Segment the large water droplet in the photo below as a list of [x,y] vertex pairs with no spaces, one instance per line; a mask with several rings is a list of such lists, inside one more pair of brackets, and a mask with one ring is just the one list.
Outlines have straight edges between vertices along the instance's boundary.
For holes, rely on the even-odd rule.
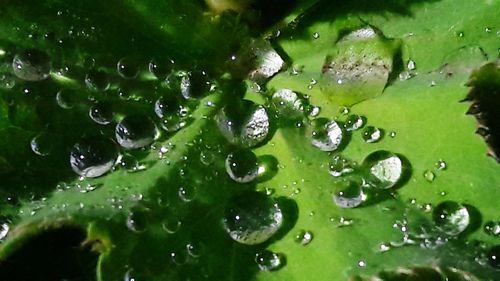
[[263,106],[257,105],[250,101],[245,100],[240,102],[236,102],[225,107],[219,112],[215,118],[218,126],[221,132],[228,141],[234,144],[246,147],[252,147],[258,145],[266,139],[268,135],[270,127],[270,121],[266,110]]
[[450,235],[455,236],[463,232],[470,224],[470,217],[469,212],[465,206],[456,202],[452,201],[445,201],[437,205],[433,211],[433,219],[437,227],[447,234]]
[[23,52],[14,56],[12,63],[13,73],[19,78],[28,81],[38,81],[43,80],[49,77],[51,69],[51,61],[49,56],[45,53],[36,49],[31,49]]
[[246,191],[232,198],[226,207],[223,223],[225,229],[233,240],[243,244],[252,245],[263,243],[272,237],[280,228],[283,222],[283,217],[281,209],[273,199],[261,193],[253,191]]
[[284,264],[284,258],[285,258],[282,254],[273,252],[268,250],[263,250],[265,251],[258,252],[255,256],[255,261],[261,271],[272,271],[280,269]]
[[249,149],[243,149],[232,153],[227,156],[225,164],[226,170],[229,176],[235,181],[241,183],[245,183],[250,182],[257,178],[259,165],[258,160],[255,154]]
[[333,151],[337,149],[340,145],[342,141],[343,137],[343,133],[341,128],[336,121],[333,120],[331,121],[325,118],[318,118],[313,120],[312,127],[312,137],[311,144],[323,151]]
[[115,144],[111,140],[99,137],[95,137],[93,138],[85,138],[73,146],[70,155],[70,163],[73,170],[78,174],[85,177],[98,177],[111,170],[118,156],[118,152]]
[[383,189],[387,189],[392,187],[396,185],[401,179],[403,175],[403,162],[401,158],[397,155],[393,153],[386,151],[381,150],[372,153],[365,158],[363,165],[366,167],[368,176],[367,180],[369,184],[376,188]]
[[304,116],[304,104],[302,100],[297,93],[289,89],[281,89],[277,91],[272,95],[272,103],[281,118],[291,120],[301,120]]
[[116,138],[118,143],[123,147],[127,149],[131,149],[142,148],[150,145],[154,140],[157,134],[157,129],[153,121],[149,118],[143,115],[130,115],[125,117],[121,122],[117,124],[115,131]]

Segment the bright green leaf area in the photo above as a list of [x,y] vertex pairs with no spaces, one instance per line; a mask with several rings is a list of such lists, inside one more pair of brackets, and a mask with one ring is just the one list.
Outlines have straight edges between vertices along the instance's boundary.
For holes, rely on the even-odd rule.
[[[476,131],[476,119],[465,114],[470,104],[462,101],[469,90],[465,85],[472,70],[498,58],[500,1],[443,0],[439,1],[389,1],[375,4],[370,2],[303,1],[276,26],[283,32],[272,42],[289,60],[290,67],[270,79],[262,93],[247,92],[245,98],[263,104],[274,90],[287,88],[308,96],[311,104],[321,107],[320,116],[342,120],[348,117],[341,112],[343,100],[324,88],[321,70],[326,57],[336,51],[335,43],[348,32],[370,25],[381,31],[386,38],[401,40],[400,65],[395,65],[389,82],[380,96],[378,92],[349,108],[349,112],[365,116],[368,125],[384,129],[385,136],[378,143],[365,143],[360,130],[354,131],[342,151],[330,153],[313,148],[306,128],[282,127],[264,144],[252,150],[261,158],[275,158],[279,164],[277,173],[271,178],[243,184],[232,181],[225,171],[224,162],[227,154],[237,149],[225,140],[212,118],[229,99],[239,98],[226,79],[216,79],[216,90],[197,101],[197,108],[191,115],[192,122],[175,134],[163,133],[150,150],[134,152],[146,168],[142,171],[129,172],[119,168],[99,178],[79,180],[67,167],[54,174],[60,162],[37,158],[35,167],[47,166],[38,170],[40,181],[19,191],[19,204],[0,203],[0,215],[12,217],[9,234],[0,247],[0,260],[7,260],[39,232],[68,225],[76,225],[87,231],[87,240],[100,255],[96,275],[99,281],[123,280],[127,274],[141,280],[346,280],[355,275],[369,276],[401,267],[426,266],[451,266],[467,271],[485,280],[494,280],[499,271],[473,260],[483,252],[472,242],[478,240],[488,247],[499,243],[498,237],[486,235],[481,226],[438,247],[420,247],[421,242],[380,252],[381,243],[401,241],[404,234],[393,225],[406,220],[412,231],[422,223],[433,223],[426,205],[435,206],[445,200],[471,205],[481,213],[481,222],[500,220],[498,205],[500,177],[498,162],[486,155],[488,148]],[[97,65],[110,72],[115,70],[113,63],[130,50],[134,54],[151,51],[146,57],[171,58],[162,51],[177,59],[182,69],[200,65],[210,70],[214,76],[223,74],[233,43],[249,35],[236,15],[211,16],[198,1],[158,4],[154,1],[96,4],[97,9],[54,1],[54,6],[86,12],[98,21],[103,37],[75,38],[77,48],[60,47],[65,59],[82,71],[86,71],[82,57],[95,56]],[[65,122],[80,127],[84,135],[103,128],[89,122],[87,104],[68,112],[56,111],[52,117],[36,115],[44,110],[44,103],[15,96],[23,84],[18,88],[0,88],[0,173],[8,184],[0,185],[0,194],[7,196],[21,179],[12,176],[29,156],[29,140],[44,128],[36,122],[48,121],[56,133],[64,132]],[[333,155],[340,154],[360,164],[368,154],[378,150],[387,150],[404,156],[411,165],[411,175],[407,182],[390,194],[389,198],[352,209],[340,209],[332,200],[339,186],[327,170]],[[250,189],[272,193],[284,211],[284,226],[270,241],[254,246],[239,244],[231,239],[222,226],[223,211],[231,196]],[[138,78],[138,82],[118,82],[111,89],[128,84],[142,99],[123,101],[110,95],[105,97],[122,114],[137,112],[153,115],[152,104],[162,87],[160,82]],[[17,33],[9,34],[13,27],[24,22],[0,21],[0,49],[18,51],[35,45]],[[280,253],[287,257],[284,266],[273,272],[261,272],[254,260],[256,253],[265,249]],[[47,81],[28,84],[31,88],[44,90],[67,86],[54,78],[55,87]],[[301,229],[313,232],[312,242],[304,246],[294,240]],[[80,75],[70,80],[82,97],[88,95]],[[183,200],[178,197],[181,186],[194,190],[193,200]],[[0,10],[0,16],[22,16],[21,9],[12,4],[9,14]],[[137,40],[131,40],[123,33],[112,34],[119,27],[127,27]],[[185,251],[188,244],[196,245],[201,255],[190,255]],[[430,170],[436,175],[431,183],[422,175]],[[446,170],[436,169],[437,160],[445,160]],[[62,32],[67,18],[61,19],[55,31]],[[0,59],[0,70],[6,73],[9,65]],[[117,21],[106,26],[103,19],[110,16]],[[415,63],[416,69],[406,70],[409,59]],[[99,46],[110,45],[110,53],[103,53]],[[410,79],[399,79],[398,72],[410,74]],[[113,128],[106,127],[101,132],[112,136]],[[212,160],[207,163],[199,160],[208,153]],[[71,141],[81,136],[75,133],[65,136]],[[300,69],[298,74],[290,75],[291,68]],[[33,202],[27,195],[31,192],[37,196]],[[125,21],[116,14],[129,15]],[[41,9],[52,10],[48,4]]]

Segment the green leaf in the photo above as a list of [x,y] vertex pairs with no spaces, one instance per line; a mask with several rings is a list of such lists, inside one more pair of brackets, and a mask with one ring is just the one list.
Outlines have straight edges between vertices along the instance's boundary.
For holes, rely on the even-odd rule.
[[[364,280],[378,275],[385,280],[402,280],[411,276],[417,280],[434,277],[494,279],[498,273],[489,256],[498,238],[481,230],[487,221],[498,221],[498,163],[487,155],[488,145],[476,133],[477,121],[466,113],[470,105],[463,102],[470,90],[466,85],[473,70],[498,59],[498,1],[475,2],[463,0],[421,1],[385,1],[375,4],[370,1],[297,1],[292,4],[274,0],[266,6],[260,0],[235,8],[234,4],[194,1],[119,1],[72,3],[54,0],[41,3],[6,2],[0,13],[0,77],[16,82],[13,87],[0,84],[0,195],[7,199],[0,203],[0,277],[21,280],[28,278],[21,253],[35,253],[24,259],[50,273],[43,278],[72,278],[50,264],[51,254],[34,250],[45,241],[59,250],[79,248],[88,266],[76,267],[76,280]],[[137,149],[120,148],[120,158],[111,170],[97,178],[79,178],[70,167],[69,156],[74,144],[85,138],[104,137],[119,145],[114,128],[125,117],[139,114],[154,121],[159,131],[152,145]],[[52,58],[52,76],[41,81],[24,81],[11,69],[14,56],[31,48],[38,48]],[[257,61],[263,69],[272,58],[251,57],[269,51],[245,44],[255,39],[268,40],[289,67],[257,87],[242,78]],[[472,75],[473,87],[494,81],[498,64],[492,63]],[[47,154],[30,151],[35,135],[49,138]],[[127,77],[117,71],[117,62],[127,57],[138,74]],[[354,189],[358,207],[344,209],[337,199]],[[248,222],[240,232],[228,232],[235,212]],[[147,70],[151,58],[166,64],[163,75]],[[351,170],[335,177],[330,174],[339,163],[349,163]],[[394,157],[378,167],[376,173],[371,167],[382,155]],[[237,238],[251,225],[259,229],[245,240]],[[364,129],[346,128],[356,119],[364,121]],[[72,240],[55,242],[49,238],[66,233]],[[366,141],[378,127],[382,138]],[[92,263],[90,251],[99,255],[95,270]],[[61,91],[72,98],[61,105]],[[359,38],[363,32],[373,32],[369,38]],[[95,123],[95,108],[103,119]],[[447,206],[459,209],[449,216]]]

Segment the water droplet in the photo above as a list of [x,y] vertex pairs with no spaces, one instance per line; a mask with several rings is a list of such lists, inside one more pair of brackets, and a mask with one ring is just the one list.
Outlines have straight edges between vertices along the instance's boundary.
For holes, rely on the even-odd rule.
[[171,252],[170,255],[172,262],[177,265],[182,265],[186,263],[188,258],[187,253],[183,251],[173,251],[175,252]]
[[19,78],[28,81],[38,81],[43,80],[49,77],[52,65],[50,58],[45,52],[40,51],[36,49],[29,49],[19,54],[15,55],[12,62],[12,66],[14,74]]
[[320,33],[316,32],[313,33],[313,38],[316,39],[318,39],[320,37]]
[[264,82],[282,69],[285,64],[285,62],[268,41],[256,39],[251,41],[247,49],[247,54],[242,55],[243,60],[248,59],[254,63],[255,67],[248,75],[249,79],[259,84]]
[[192,257],[197,258],[201,256],[203,251],[203,245],[199,244],[201,243],[193,242],[191,242],[186,245],[186,247],[187,253]]
[[67,89],[63,89],[65,90],[60,90],[56,95],[56,101],[59,106],[64,109],[70,109],[74,107],[76,103],[77,99],[77,95],[75,91]]
[[485,223],[484,228],[484,232],[489,235],[492,236],[500,236],[500,222],[498,221],[489,221]]
[[5,74],[1,74],[0,77],[0,88],[7,89],[11,89],[15,86],[16,82],[15,78],[11,75]]
[[262,243],[270,239],[280,228],[283,222],[283,217],[281,209],[273,199],[262,193],[251,191],[245,191],[240,194],[232,198],[226,207],[223,223],[225,229],[229,234],[232,239],[242,244],[253,245]]
[[389,135],[391,138],[395,138],[397,134],[395,131],[391,131],[389,134]]
[[263,106],[257,105],[249,101],[245,100],[236,102],[225,107],[219,112],[215,118],[218,126],[221,132],[227,140],[233,144],[248,147],[253,147],[263,142],[268,136],[270,126],[269,119],[267,112]]
[[466,207],[458,203],[451,201],[444,201],[437,205],[433,211],[433,219],[437,227],[445,233],[449,235],[455,236],[461,233],[469,226],[470,222],[470,217],[469,212]]
[[466,34],[462,31],[458,31],[456,34],[458,37],[463,38],[465,35]]
[[110,105],[105,103],[97,103],[92,106],[89,110],[89,116],[92,120],[98,124],[102,125],[106,125],[111,123],[113,120],[113,113],[112,109]]
[[382,243],[381,243],[378,248],[378,251],[381,252],[386,252],[390,250],[391,249],[391,245],[390,244]]
[[179,85],[180,91],[182,95],[185,99],[195,99],[200,97],[204,95],[208,92],[210,87],[210,83],[207,76],[205,71],[195,70],[187,72],[181,71],[176,73],[177,79],[180,79],[180,83]]
[[413,60],[409,60],[407,64],[407,69],[411,71],[411,70],[415,70],[416,69],[416,65],[414,61]]
[[128,57],[123,57],[125,58],[120,59],[117,64],[117,70],[120,76],[126,79],[131,79],[136,78],[139,72],[139,67],[137,63],[132,59]]
[[337,177],[339,177],[345,174],[353,172],[354,170],[352,163],[347,159],[339,155],[335,155],[332,160],[329,164],[329,172],[332,176]]
[[96,91],[105,91],[110,87],[110,83],[106,72],[101,70],[92,70],[86,75],[85,79],[85,83],[87,86],[89,88]]
[[185,202],[190,202],[195,198],[196,192],[195,188],[191,186],[183,186],[179,188],[178,193],[180,199]]
[[386,189],[390,188],[394,186],[399,182],[403,175],[403,162],[399,156],[391,152],[387,151],[380,150],[372,153],[366,157],[363,164],[367,168],[368,176],[367,180],[369,184],[377,188],[382,189]]
[[374,143],[380,141],[383,135],[383,130],[373,126],[368,126],[362,130],[362,137],[365,142],[370,143]]
[[116,161],[118,154],[117,148],[111,140],[99,137],[94,137],[92,138],[85,138],[73,146],[70,155],[70,163],[73,170],[78,174],[85,177],[98,177],[110,171]]
[[142,232],[146,230],[147,224],[147,211],[146,209],[142,210],[135,210],[131,211],[127,217],[126,224],[127,228],[132,231],[135,232]]
[[263,250],[265,251],[258,252],[255,256],[255,261],[261,271],[274,271],[280,269],[284,264],[284,257],[282,254],[273,252],[268,250]]
[[235,181],[241,183],[245,183],[250,182],[257,178],[259,165],[258,160],[255,154],[249,149],[243,149],[232,153],[230,153],[226,159],[225,164],[226,170],[229,176]]
[[423,176],[425,179],[425,180],[429,182],[433,182],[436,176],[435,173],[429,170],[425,170],[427,171],[424,171]]
[[171,217],[169,217],[165,219],[162,224],[162,227],[167,233],[172,234],[176,233],[180,228],[182,223],[178,219]]
[[496,269],[500,269],[500,245],[495,245],[488,251],[487,255],[489,262],[490,266],[491,266]]
[[289,89],[282,89],[275,92],[272,97],[272,103],[281,118],[292,120],[301,120],[304,116],[304,105],[302,100],[298,94]]
[[214,162],[215,158],[214,152],[213,152],[209,150],[204,150],[200,152],[200,159],[201,163],[207,166],[211,165]]
[[310,111],[309,116],[312,117],[317,117],[319,114],[321,110],[322,109],[318,106],[313,106]]
[[9,232],[10,228],[9,224],[6,222],[2,222],[0,225],[0,242],[1,242],[5,239]]
[[50,154],[54,148],[54,143],[53,136],[50,135],[46,133],[41,133],[33,138],[30,143],[32,151],[36,154],[40,156],[46,156]]
[[295,241],[300,244],[304,246],[307,245],[312,242],[313,238],[314,237],[312,231],[300,230],[298,234],[295,237]]
[[146,147],[150,145],[155,139],[157,134],[157,130],[155,125],[151,119],[143,115],[130,115],[125,117],[121,122],[117,124],[115,131],[116,138],[119,145],[127,149],[133,149]]
[[166,60],[161,62],[157,62],[156,60],[151,60],[148,67],[150,73],[152,74],[159,79],[165,79],[172,70],[174,65],[174,61],[170,60]]
[[124,277],[124,281],[139,281],[139,280],[136,276],[135,272],[133,270],[129,270],[125,273]]
[[435,165],[438,170],[446,170],[447,168],[447,163],[445,161],[440,159],[440,160],[437,161]]
[[168,115],[176,114],[177,112],[180,108],[180,103],[178,99],[173,96],[167,96],[165,97],[160,97],[155,103],[154,110],[156,114],[159,118],[163,118],[167,116]]
[[343,138],[343,134],[342,130],[336,121],[333,120],[331,121],[325,118],[318,118],[313,120],[312,127],[313,127],[311,144],[323,151],[333,151],[337,149],[341,144]]
[[362,260],[360,260],[360,262],[359,260],[357,264],[358,266],[358,267],[362,268],[366,267],[366,262]]
[[359,129],[363,127],[365,123],[365,118],[361,116],[354,114],[348,117],[344,125],[344,127],[346,130],[347,131],[354,131]]
[[362,187],[360,183],[345,180],[340,183],[341,186],[340,191],[336,192],[333,197],[333,200],[336,205],[341,208],[354,208],[362,204],[368,198],[364,192]]

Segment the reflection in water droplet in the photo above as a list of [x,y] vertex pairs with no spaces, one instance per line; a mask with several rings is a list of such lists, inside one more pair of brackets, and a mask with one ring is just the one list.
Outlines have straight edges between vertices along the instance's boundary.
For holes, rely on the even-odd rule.
[[258,170],[259,166],[257,156],[249,149],[244,149],[232,153],[227,156],[225,163],[226,170],[229,176],[235,181],[241,183],[245,183],[250,182],[257,178],[258,174]]
[[313,239],[313,234],[311,231],[301,230],[300,230],[298,234],[295,237],[295,241],[300,244],[304,246],[310,244]]
[[492,236],[500,236],[500,221],[489,221],[485,223],[484,228],[484,232],[489,235]]
[[283,217],[281,209],[275,201],[264,194],[253,191],[245,191],[238,195],[232,198],[226,207],[223,222],[224,227],[232,239],[242,244],[253,245],[263,243],[272,237],[280,228],[283,222]]
[[374,143],[380,141],[383,135],[383,131],[380,129],[376,127],[370,126],[365,127],[362,132],[362,137],[365,142],[370,143]]
[[304,105],[302,99],[298,95],[298,94],[289,89],[280,89],[273,94],[272,99],[272,103],[277,112],[281,118],[291,120],[299,120],[303,118],[304,114]]
[[445,233],[449,235],[455,236],[463,232],[470,224],[470,217],[469,212],[466,207],[458,203],[451,201],[445,201],[437,205],[433,211],[433,219],[437,227]]
[[352,163],[347,159],[339,155],[335,155],[332,160],[329,164],[329,172],[332,176],[337,177],[339,177],[345,174],[353,172],[354,170]]
[[118,152],[116,146],[111,140],[99,137],[95,137],[93,138],[85,138],[73,146],[70,155],[70,163],[73,170],[78,174],[85,177],[98,177],[111,170],[118,156]]
[[51,62],[50,57],[45,53],[36,49],[31,49],[23,52],[14,56],[12,63],[13,73],[19,78],[28,81],[38,81],[43,80],[49,77],[52,65]]
[[437,175],[433,174],[435,173],[429,170],[425,170],[427,171],[424,171],[423,175],[426,181],[431,182],[433,182],[436,176]]
[[121,122],[117,124],[115,131],[116,138],[119,145],[127,149],[131,149],[142,148],[150,145],[154,140],[156,136],[157,132],[156,126],[151,119],[143,115],[131,115],[124,118]]
[[259,252],[255,255],[255,261],[261,271],[272,271],[280,269],[284,264],[284,260],[285,258],[282,254],[273,252],[266,250]]
[[361,116],[355,114],[351,114],[347,119],[344,125],[344,127],[346,130],[347,131],[354,131],[359,129],[363,127],[365,123],[365,118]]
[[381,150],[372,153],[366,157],[363,164],[368,171],[368,176],[367,180],[369,184],[376,188],[382,189],[386,189],[390,188],[394,186],[399,182],[402,177],[403,173],[403,162],[399,156],[393,153],[386,151]]
[[45,156],[50,155],[54,148],[54,145],[53,136],[50,135],[46,133],[41,133],[33,138],[30,143],[32,151],[36,154],[40,156]]
[[311,144],[323,151],[333,151],[337,149],[340,145],[343,138],[343,134],[342,130],[336,121],[333,120],[331,121],[325,118],[318,118],[313,121],[312,125],[313,127]]

